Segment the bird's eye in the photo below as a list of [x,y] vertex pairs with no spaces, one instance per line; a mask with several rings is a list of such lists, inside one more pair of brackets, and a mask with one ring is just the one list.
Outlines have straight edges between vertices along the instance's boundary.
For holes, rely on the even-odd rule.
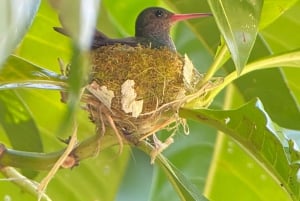
[[158,17],[162,17],[163,15],[163,11],[162,10],[158,10],[155,12],[155,16]]

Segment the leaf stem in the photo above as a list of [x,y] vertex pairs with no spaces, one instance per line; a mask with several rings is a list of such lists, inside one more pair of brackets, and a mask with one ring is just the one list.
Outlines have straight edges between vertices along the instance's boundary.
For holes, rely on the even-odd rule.
[[40,195],[38,195],[38,193],[37,189],[38,185],[36,182],[32,182],[32,181],[25,177],[12,167],[2,167],[0,170],[3,175],[8,178],[10,178],[6,180],[14,183],[18,186],[21,187],[22,190],[25,190],[36,197],[41,196],[41,200],[49,201],[53,201],[44,193],[43,193]]
[[222,66],[229,58],[228,54],[228,50],[227,46],[223,43],[217,54],[215,59],[214,60],[213,64],[211,66],[208,70],[203,79],[200,83],[200,86],[204,84],[210,80],[214,75]]
[[273,68],[277,68],[283,66],[294,67],[299,68],[300,66],[300,51],[296,51],[294,52],[281,54],[281,55],[272,56],[255,61],[245,66],[245,67],[242,72],[239,75],[236,70],[231,73],[224,78],[223,82],[219,85],[213,90],[212,90],[208,96],[209,98],[207,99],[212,100],[220,93],[221,89],[222,90],[231,83],[238,78],[244,75],[257,70],[261,70]]

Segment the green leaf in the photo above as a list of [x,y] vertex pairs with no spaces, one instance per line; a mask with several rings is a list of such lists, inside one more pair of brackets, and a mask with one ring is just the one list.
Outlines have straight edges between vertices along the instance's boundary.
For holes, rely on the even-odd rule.
[[[298,0],[297,3],[286,12],[277,20],[269,26],[262,30],[262,35],[264,36],[265,40],[269,45],[273,52],[278,53],[285,51],[290,51],[295,49],[299,49],[300,34],[293,34],[291,38],[291,33],[296,33],[300,32],[300,22],[296,19],[299,19],[300,15],[299,11],[300,7],[300,3]],[[286,79],[285,81],[288,86],[293,94],[294,98],[300,103],[300,99],[299,80],[300,72],[298,69],[286,68],[282,70],[282,74],[283,73]]]
[[[6,134],[10,140],[11,144],[14,149],[26,151],[40,152],[43,151],[43,146],[41,141],[40,134],[34,121],[32,117],[31,113],[29,109],[18,94],[13,91],[0,91],[0,109],[1,113],[0,120],[2,126],[6,132]],[[24,133],[19,132],[22,129]]]
[[300,128],[298,123],[300,120],[299,104],[292,93],[287,84],[284,76],[279,69],[269,69],[272,68],[276,68],[280,66],[299,68],[300,66],[300,51],[296,51],[274,55],[255,60],[254,62],[248,64],[239,76],[235,71],[225,77],[223,82],[212,91],[210,99],[213,99],[223,89],[235,80],[235,84],[246,101],[258,97],[265,103],[266,109],[270,114],[274,121],[282,126],[294,129]]
[[[43,152],[43,145],[41,139],[40,133],[29,109],[17,92],[13,91],[0,91],[0,124],[8,138],[13,148],[17,150],[37,152]],[[30,178],[34,177],[38,173],[28,170],[23,170],[23,174]]]
[[283,67],[296,67],[300,68],[300,50],[293,50],[295,51],[286,52],[278,54],[273,55],[268,57],[259,59],[247,65],[247,71],[244,73],[256,70],[264,69],[264,68]]
[[[68,108],[64,121],[59,129],[59,132],[64,132],[66,128],[68,128],[73,121],[78,109],[83,87],[86,83],[88,79],[89,61],[88,51],[90,50],[91,44],[93,40],[94,32],[96,25],[96,21],[98,13],[99,0],[94,0],[86,2],[79,0],[74,1],[66,0],[57,2],[55,1],[51,1],[53,5],[57,8],[60,19],[64,29],[72,39],[72,48],[73,52],[71,61],[70,62],[70,73],[65,72],[63,73],[67,74],[69,87],[68,89],[67,100],[66,100]],[[64,71],[68,71],[67,68],[68,63],[66,66],[60,66]]]
[[8,59],[4,65],[3,69],[0,72],[0,90],[3,89],[23,88],[27,87],[29,88],[50,89],[50,90],[57,89],[55,90],[61,89],[66,86],[65,79],[64,77],[46,69],[40,67],[30,62],[23,59],[23,58],[11,55]]
[[[295,95],[293,91],[287,83],[288,81],[282,70],[278,69],[271,69],[251,73],[236,81],[238,87],[243,94],[245,100],[249,100],[256,96],[260,98],[265,105],[265,108],[275,122],[284,127],[295,129],[300,129],[300,124],[298,123],[300,120],[300,112],[299,103],[295,97]],[[299,72],[300,64],[300,50],[296,51],[277,54],[260,59],[254,61],[245,67],[245,72],[264,69],[266,68],[287,67],[293,67],[299,70],[294,73]]]
[[[160,154],[156,157],[155,161],[164,172],[168,180],[176,191],[182,201],[207,201],[207,200],[199,191],[196,186],[189,181],[175,166],[173,166],[171,162],[162,155]],[[138,147],[139,148],[149,155],[151,155],[152,150],[154,149],[153,146],[148,143],[143,141]]]
[[208,1],[214,16],[217,24],[225,40],[233,60],[235,64],[236,70],[240,73],[247,62],[257,36],[258,26],[261,12],[263,4],[263,2],[258,0],[245,0],[245,1],[227,0],[225,1],[213,0]]
[[228,136],[221,133],[219,134],[217,142],[218,146],[215,150],[213,164],[207,179],[209,180],[204,193],[212,200],[249,201],[264,201],[268,200],[277,201],[291,201],[290,197],[286,191],[282,189],[282,187],[276,179],[271,175],[252,157],[246,152],[233,140]]
[[204,109],[196,110],[183,109],[180,111],[180,115],[186,118],[195,120],[199,122],[203,122],[214,127],[232,137],[236,141],[246,150],[261,163],[266,170],[275,177],[294,200],[299,199],[300,186],[295,184],[298,182],[297,173],[300,166],[299,159],[299,151],[293,146],[293,141],[289,140],[283,132],[281,132],[280,128],[273,123],[266,112],[264,110],[262,104],[259,100],[249,102],[249,103],[236,110],[221,111]]
[[259,28],[260,30],[264,28],[273,22],[278,18],[287,10],[295,4],[298,0],[288,0],[290,1],[282,0],[264,0],[263,7],[261,15],[261,19],[259,23]]
[[1,40],[0,47],[0,68],[7,57],[8,57],[22,39],[28,28],[30,26],[40,4],[40,0],[30,0],[25,2],[21,1],[22,2],[7,0],[2,0],[0,3],[0,36]]
[[182,201],[209,201],[202,195],[201,195],[199,191],[194,184],[192,184],[190,180],[189,180],[174,166],[165,158],[160,158],[161,167],[165,172],[166,175],[173,186],[177,191]]

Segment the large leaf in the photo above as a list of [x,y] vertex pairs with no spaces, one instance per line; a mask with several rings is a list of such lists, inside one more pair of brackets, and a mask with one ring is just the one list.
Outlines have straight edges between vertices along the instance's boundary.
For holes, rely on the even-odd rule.
[[287,191],[294,200],[299,199],[300,186],[297,183],[297,173],[300,166],[299,161],[299,152],[294,147],[293,141],[288,140],[287,138],[271,120],[263,108],[262,104],[259,100],[255,100],[236,110],[221,111],[204,109],[196,110],[182,109],[180,115],[184,117],[208,124],[231,136],[236,141],[246,150],[252,154],[269,172],[271,174],[279,181],[281,186]]
[[273,22],[278,18],[287,10],[295,4],[299,0],[292,0],[288,1],[284,0],[265,0],[264,3],[262,12],[261,17],[261,19],[259,23],[259,28],[262,29],[264,28]]
[[[255,97],[259,97],[264,104],[265,104],[265,108],[275,122],[284,127],[296,129],[300,129],[299,120],[300,122],[300,113],[299,104],[296,99],[288,85],[286,78],[281,69],[270,69],[268,70],[262,70],[250,73],[246,75],[235,81],[235,83],[246,101],[250,100]],[[279,66],[283,66],[287,67],[291,66],[296,67],[300,67],[299,58],[299,52],[294,52],[294,54],[290,53],[279,55],[270,56],[264,60],[263,59],[252,63],[251,66],[257,65],[258,70],[266,67],[269,65],[273,67]]]
[[286,191],[282,189],[282,187],[276,179],[271,175],[252,157],[239,146],[235,141],[220,133],[217,141],[219,145],[214,154],[215,158],[208,179],[210,181],[206,187],[205,193],[212,200],[248,201],[264,201],[268,200],[277,201],[291,201],[290,197]]
[[[17,92],[13,91],[0,91],[0,126],[4,129],[5,133],[11,144],[14,149],[26,151],[41,152],[43,151],[43,147],[40,135],[40,133],[29,109]],[[23,172],[27,177],[32,178],[37,174],[29,170]],[[25,132],[20,132],[21,129]]]
[[[185,175],[192,184],[196,186],[198,190],[202,193],[206,184],[208,171],[211,162],[212,152],[214,150],[214,146],[216,134],[215,130],[203,125],[201,125],[195,122],[190,121],[188,122],[190,134],[189,135],[185,135],[180,132],[174,136],[174,143],[169,146],[163,153],[171,162],[178,169]],[[168,199],[176,201],[180,200],[179,198],[170,184],[166,183],[167,176],[164,170],[160,168],[155,168],[154,171],[153,184],[151,195],[151,200],[163,201]],[[171,133],[160,133],[159,137],[167,136]]]
[[261,11],[262,10],[263,2],[258,0],[248,0],[242,1],[228,0],[222,1],[214,0],[210,0],[209,3],[214,15],[217,24],[225,40],[229,50],[231,52],[231,56],[235,64],[236,69],[239,73],[243,69],[249,57],[255,41],[256,39]]
[[[300,43],[299,45],[300,38],[299,34],[293,34],[291,38],[291,33],[295,32],[296,33],[300,32],[300,24],[298,20],[300,16],[299,10],[300,6],[299,0],[295,5],[283,15],[279,19],[262,31],[262,34],[272,49],[275,53],[279,53],[283,51],[288,51],[300,48]],[[295,69],[281,69],[286,78],[286,82],[290,88],[292,93],[299,103],[300,103],[299,77],[299,70]]]
[[[264,104],[266,109],[274,121],[282,126],[295,129],[299,129],[300,112],[299,111],[299,91],[297,86],[299,74],[299,70],[295,69],[285,68],[284,69],[270,70],[252,73],[242,78],[235,82],[246,100],[250,100],[254,97],[259,97]],[[272,53],[280,54],[284,52],[290,51],[300,47],[298,42],[299,40],[298,34],[291,38],[289,33],[300,30],[300,26],[297,20],[299,17],[299,1],[273,1],[272,2],[264,1],[263,13],[261,19],[261,24],[270,21],[270,16],[277,20],[272,24],[263,30],[258,41],[253,49],[253,53],[251,57],[251,61],[254,61],[262,57]],[[278,63],[278,67],[283,66],[291,66],[295,57],[292,58],[288,56],[284,59],[287,61],[291,61],[290,64],[284,63]],[[296,5],[286,12],[284,12],[296,2],[298,3]],[[286,71],[290,75],[287,77]]]
[[31,23],[36,13],[38,8],[39,8],[40,0],[31,0],[24,2],[15,1],[7,0],[2,0],[0,3],[0,36],[1,40],[0,45],[0,69],[2,64],[9,55],[15,48],[22,39],[27,30]]
[[[197,187],[182,174],[176,167],[172,165],[173,164],[162,155],[160,154],[156,157],[155,162],[163,171],[171,184],[176,191],[180,200],[185,201],[206,201],[207,199],[203,196],[200,193],[200,192]],[[142,142],[142,144],[138,146],[141,149],[145,152],[150,155],[153,149],[153,146],[146,142]],[[156,200],[157,200],[157,196],[152,197]]]

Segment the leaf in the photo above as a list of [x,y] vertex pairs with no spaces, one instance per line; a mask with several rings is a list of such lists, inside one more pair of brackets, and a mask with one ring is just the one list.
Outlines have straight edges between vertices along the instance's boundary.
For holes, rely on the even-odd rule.
[[98,8],[101,0],[62,0],[58,1],[54,0],[49,0],[52,4],[58,11],[61,22],[63,27],[73,40],[73,41],[80,50],[86,51],[90,49],[94,33],[98,12]]
[[262,1],[256,0],[247,0],[241,1],[229,0],[223,1],[213,0],[208,1],[214,16],[217,24],[227,44],[228,48],[231,53],[232,58],[235,64],[236,70],[240,73],[247,62],[257,36],[258,26],[261,12],[263,4]]
[[259,28],[260,30],[264,28],[273,22],[278,18],[287,10],[295,4],[298,0],[288,0],[290,1],[282,0],[264,0],[263,7],[261,15],[261,19],[259,23]]
[[279,66],[288,67],[295,67],[300,68],[300,50],[293,50],[295,51],[286,52],[278,54],[273,55],[268,57],[259,59],[247,65],[247,72],[255,70],[259,70],[264,68],[281,67]]
[[232,139],[228,136],[221,133],[218,137],[217,144],[219,145],[214,154],[214,159],[212,160],[213,166],[207,179],[209,182],[206,187],[205,194],[212,200],[249,201],[264,201],[268,200],[277,201],[291,201],[290,197],[275,178],[271,175],[252,157],[246,152]]
[[[86,1],[80,0],[73,1],[67,0],[58,1],[51,1],[52,5],[54,5],[58,12],[63,27],[72,39],[72,47],[73,51],[72,58],[70,62],[70,72],[67,74],[69,87],[68,90],[68,96],[67,103],[68,109],[64,121],[59,129],[59,132],[64,132],[73,121],[78,108],[81,96],[83,86],[85,85],[88,79],[89,61],[89,57],[88,53],[90,49],[93,38],[96,25],[96,21],[98,14],[98,7],[101,0],[90,0]],[[62,69],[67,68],[68,63],[66,66],[61,66]]]
[[180,115],[185,118],[196,120],[196,121],[205,123],[214,127],[230,136],[241,145],[241,147],[251,153],[253,157],[260,161],[263,166],[275,177],[294,200],[299,199],[300,186],[296,184],[298,183],[297,173],[300,166],[299,159],[299,150],[295,148],[293,141],[287,138],[283,131],[281,132],[280,128],[273,123],[268,115],[264,110],[262,104],[259,100],[253,100],[240,108],[235,110],[220,111],[204,109],[196,110],[183,109],[180,111]]
[[4,68],[0,72],[0,90],[6,89],[23,88],[27,87],[31,88],[48,89],[52,90],[55,89],[57,90],[66,87],[65,79],[64,77],[46,69],[42,68],[19,57],[15,56],[10,56],[4,65]]
[[209,201],[202,195],[201,195],[195,185],[190,182],[181,172],[166,159],[162,162],[163,168],[169,180],[173,185],[173,186],[177,191],[180,194],[181,200],[190,201]]
[[[171,184],[178,194],[180,199],[183,201],[207,201],[207,199],[202,195],[201,194],[194,184],[193,184],[169,161],[163,155],[159,154],[156,158],[155,161],[164,172],[168,179]],[[151,155],[152,150],[155,149],[151,145],[144,141],[137,147],[142,150],[149,155]]]
[[[300,113],[299,104],[295,98],[295,96],[287,83],[288,80],[281,69],[272,69],[268,70],[265,70],[254,72],[242,77],[235,82],[242,93],[246,101],[258,96],[265,105],[265,108],[275,122],[284,127],[295,129],[300,129],[299,120],[300,122]],[[292,51],[294,52],[289,52],[275,55],[256,60],[251,63],[245,67],[245,73],[255,69],[256,70],[260,70],[265,68],[288,67],[300,68],[300,51]]]
[[[280,69],[268,69],[271,68],[276,68],[281,66],[300,68],[300,51],[294,51],[266,57],[258,59],[248,64],[239,76],[235,71],[225,77],[223,82],[213,90],[210,99],[213,99],[224,88],[234,81],[234,82],[246,101],[258,97],[264,102],[266,110],[274,120],[274,121],[282,126],[294,129],[300,128],[298,123],[300,120],[300,115],[298,103],[286,82],[284,75]],[[258,46],[260,50],[264,49],[264,46]]]
[[[296,19],[299,19],[300,15],[299,11],[300,7],[300,1],[296,1],[298,2],[273,23],[265,29],[261,31],[264,38],[268,43],[273,52],[278,53],[285,51],[290,51],[295,49],[299,49],[300,34],[295,34],[291,37],[290,33],[296,33],[300,32],[300,22]],[[298,103],[300,103],[300,98],[299,81],[300,71],[297,69],[285,68],[281,70],[286,79],[286,83],[289,87],[293,95],[297,100]]]
[[[14,149],[24,151],[39,152],[43,152],[43,146],[41,138],[40,133],[29,109],[17,92],[13,91],[9,91],[0,91],[0,124],[4,130],[6,135],[8,138],[11,144]],[[38,173],[28,170],[23,170],[23,174],[32,179]]]
[[34,17],[38,9],[40,4],[40,0],[30,0],[25,2],[21,1],[2,0],[0,3],[0,17],[1,21],[0,26],[0,36],[1,40],[0,47],[0,68],[7,57],[8,57],[22,39],[28,28],[31,24]]

